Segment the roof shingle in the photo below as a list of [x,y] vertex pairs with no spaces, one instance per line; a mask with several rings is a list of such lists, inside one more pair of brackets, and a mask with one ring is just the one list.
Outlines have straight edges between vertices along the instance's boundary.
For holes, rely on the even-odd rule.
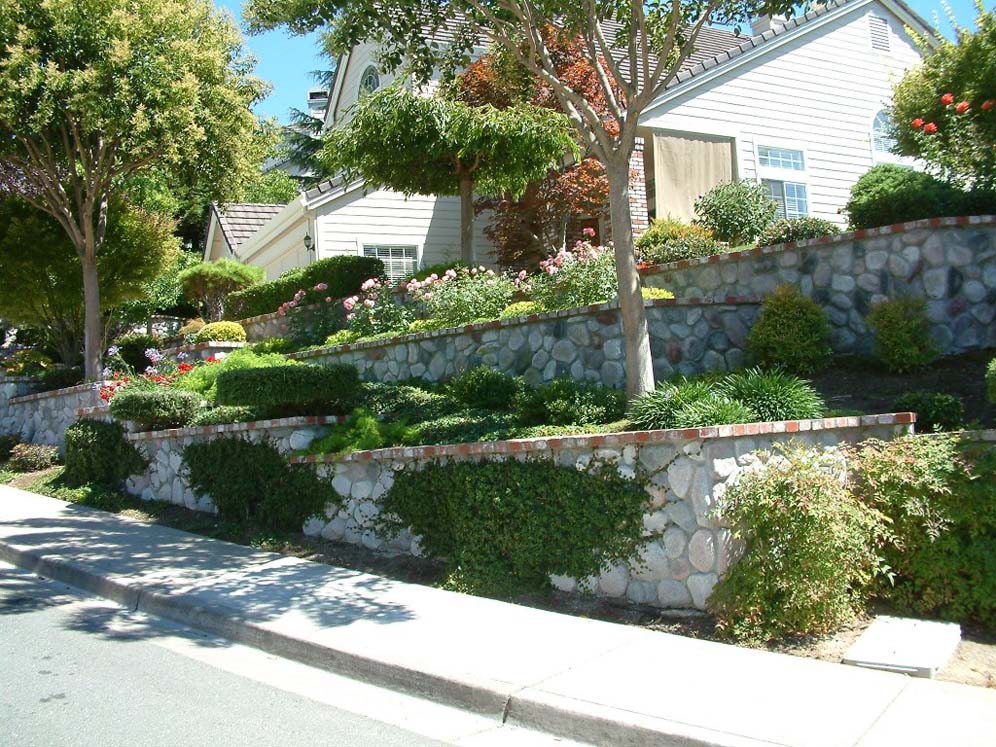
[[280,204],[237,203],[227,203],[213,206],[223,235],[233,252],[250,238],[287,205]]

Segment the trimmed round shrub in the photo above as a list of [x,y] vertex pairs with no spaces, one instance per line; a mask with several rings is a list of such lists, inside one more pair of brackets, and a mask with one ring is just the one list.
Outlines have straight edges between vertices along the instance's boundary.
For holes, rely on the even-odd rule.
[[872,228],[936,217],[952,216],[961,214],[965,194],[958,189],[926,173],[892,164],[880,164],[867,171],[852,187],[849,200],[843,208],[852,229]]
[[148,349],[159,349],[162,342],[158,336],[141,333],[130,333],[118,337],[112,345],[118,349],[118,356],[134,373],[142,373],[151,363],[145,354]]
[[746,352],[753,363],[765,368],[783,367],[789,372],[802,375],[812,374],[824,369],[831,359],[830,334],[830,325],[825,312],[816,302],[803,296],[795,287],[787,284],[779,287],[764,299],[760,313],[746,340]]
[[214,342],[245,342],[247,338],[245,330],[239,323],[228,321],[219,321],[210,323],[201,328],[195,337],[195,343]]
[[33,472],[47,469],[55,465],[58,459],[58,451],[56,447],[48,445],[20,443],[12,446],[6,468],[16,472]]
[[734,538],[743,544],[743,553],[728,569],[708,599],[708,608],[716,617],[718,631],[732,639],[766,641],[792,635],[827,634],[853,618],[870,594],[873,580],[879,570],[878,542],[884,530],[877,513],[864,505],[849,492],[842,477],[842,459],[830,451],[789,444],[775,454],[761,454],[764,468],[742,472],[720,499],[718,513],[727,522]]
[[709,397],[712,393],[712,389],[708,382],[700,380],[678,382],[678,384],[663,382],[653,391],[637,397],[631,402],[627,416],[634,425],[646,430],[667,429],[676,427],[676,413],[687,404]]
[[500,318],[505,319],[532,315],[542,313],[547,310],[540,304],[534,301],[519,301],[507,306],[501,313]]
[[110,400],[109,413],[117,419],[135,422],[143,430],[160,430],[187,426],[202,407],[202,399],[200,395],[190,391],[161,387],[150,389],[140,389],[125,386]]
[[811,217],[799,217],[801,218],[779,219],[765,229],[761,234],[757,242],[759,246],[770,246],[778,244],[821,238],[825,236],[833,236],[840,233],[839,227],[835,224],[822,219]]
[[591,383],[580,382],[567,378],[559,378],[533,389],[526,389],[517,393],[512,403],[513,409],[518,412],[524,424],[531,425],[583,425],[609,423],[620,419],[624,416],[626,402],[624,392]]
[[466,407],[496,410],[507,409],[510,403],[521,388],[520,381],[509,375],[486,366],[479,366],[460,373],[450,379],[446,385],[446,392]]
[[918,432],[934,432],[960,430],[965,423],[965,410],[962,400],[956,396],[944,393],[919,391],[907,393],[898,398],[892,408],[897,412],[915,412],[917,417],[916,428]]
[[762,422],[813,419],[823,417],[825,410],[825,403],[810,383],[784,371],[778,370],[763,371],[757,367],[725,376],[716,386],[716,391],[747,406]]
[[906,297],[883,301],[872,306],[866,320],[875,334],[875,357],[892,373],[904,373],[922,369],[934,360],[939,352],[930,338],[930,323],[926,313],[926,299]]
[[753,242],[776,218],[777,204],[769,197],[760,183],[750,180],[718,184],[694,203],[698,224],[709,229],[717,240],[726,242],[731,246],[737,246]]
[[353,408],[360,390],[359,376],[355,367],[341,364],[325,366],[312,365],[278,366],[238,369],[221,372],[216,381],[216,402],[220,405],[231,405],[251,407],[276,416],[329,414],[348,414]]
[[253,408],[237,406],[220,406],[202,410],[195,415],[190,421],[189,426],[206,426],[250,422],[260,419],[259,414]]
[[220,259],[209,262],[201,262],[181,272],[177,279],[187,300],[198,305],[203,309],[205,318],[210,321],[220,321],[225,311],[226,298],[231,294],[262,282],[265,276],[264,270],[260,267],[249,265],[230,259]]
[[448,588],[494,596],[549,588],[551,574],[585,578],[598,574],[607,563],[634,556],[645,540],[643,523],[646,495],[639,483],[621,477],[615,469],[606,468],[588,473],[542,461],[521,462],[512,459],[499,464],[467,462],[427,465],[422,469],[400,471],[383,499],[375,527],[389,537],[408,529],[421,537],[421,545],[429,555],[446,561]]
[[988,366],[985,379],[986,379],[988,399],[991,403],[996,403],[996,359],[993,359]]
[[129,476],[143,472],[148,462],[135,447],[127,441],[124,430],[119,423],[82,419],[68,428],[65,433],[64,478],[68,484],[76,486],[87,484],[96,484],[116,488],[120,487]]
[[664,219],[655,219],[647,230],[636,239],[636,246],[645,262],[652,264],[662,264],[680,260],[706,256],[722,252],[725,247],[715,239],[711,231],[706,226],[685,223],[677,219],[669,217]]
[[750,423],[758,421],[758,414],[751,408],[742,402],[717,393],[711,393],[710,395],[687,403],[676,412],[674,418],[674,428],[694,428],[718,425]]

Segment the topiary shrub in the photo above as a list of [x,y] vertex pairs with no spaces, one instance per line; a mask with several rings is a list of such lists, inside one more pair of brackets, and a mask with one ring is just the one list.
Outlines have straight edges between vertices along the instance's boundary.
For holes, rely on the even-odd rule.
[[56,447],[48,445],[18,443],[11,448],[6,468],[16,472],[33,472],[47,469],[55,465],[58,459],[58,451]]
[[738,424],[755,422],[760,419],[757,413],[750,407],[741,401],[713,392],[708,396],[688,402],[675,412],[674,419],[674,428],[695,428],[729,424]]
[[869,596],[876,573],[881,569],[876,548],[884,530],[880,516],[850,494],[841,476],[842,460],[831,452],[790,443],[775,454],[761,453],[763,468],[742,472],[720,498],[718,512],[728,524],[733,538],[743,544],[743,552],[717,584],[708,601],[708,608],[716,617],[718,632],[738,640],[763,641],[794,635],[826,634],[853,618]]
[[906,297],[883,301],[872,306],[866,320],[875,334],[875,357],[892,373],[904,373],[922,369],[937,357],[938,351],[930,338],[930,322],[926,316],[926,299]]
[[929,218],[960,215],[964,194],[960,190],[926,173],[892,164],[881,164],[870,169],[851,187],[850,198],[842,210],[848,218],[850,228],[855,229],[879,227]]
[[196,343],[215,342],[245,342],[247,338],[245,330],[239,323],[228,321],[220,321],[208,324],[201,328],[197,333],[194,339]]
[[189,470],[189,484],[196,493],[210,495],[222,520],[236,522],[246,527],[275,531],[301,531],[304,522],[314,516],[323,515],[328,504],[341,505],[341,499],[328,483],[318,477],[313,470],[304,466],[292,466],[267,442],[252,443],[235,438],[220,438],[210,441],[191,444],[184,448],[183,459]]
[[162,340],[157,336],[141,333],[130,333],[121,336],[116,339],[109,350],[117,349],[117,354],[124,363],[134,372],[142,372],[151,364],[146,355],[146,351],[150,349],[159,349]]
[[779,287],[764,299],[760,313],[746,340],[746,352],[752,362],[765,368],[784,367],[787,371],[800,375],[812,374],[824,369],[829,362],[832,353],[829,342],[830,325],[825,312],[817,303],[805,297],[793,286],[785,284]]
[[514,377],[486,366],[478,366],[457,374],[448,381],[445,388],[445,392],[466,407],[496,410],[506,409],[522,387],[521,382]]
[[540,304],[534,301],[521,301],[510,304],[501,313],[500,318],[504,319],[520,317],[542,313],[547,310]]
[[769,197],[760,183],[750,180],[718,184],[694,203],[698,224],[710,230],[716,239],[735,246],[751,243],[775,220],[777,209],[776,203]]
[[139,389],[131,387],[124,387],[110,401],[109,412],[116,419],[135,422],[141,430],[160,430],[188,426],[203,405],[201,396],[193,392],[171,388],[159,387],[152,389]]
[[406,528],[421,537],[421,545],[428,555],[446,560],[449,588],[489,595],[505,595],[548,588],[551,573],[582,579],[598,574],[608,563],[631,558],[645,541],[642,519],[647,495],[637,482],[621,478],[613,468],[587,473],[545,461],[520,462],[511,460],[499,464],[466,462],[426,465],[422,470],[397,472],[392,487],[384,496],[376,527],[387,535],[395,535]]
[[762,422],[812,419],[824,417],[825,403],[810,383],[781,370],[764,371],[758,368],[752,368],[741,372],[730,374],[717,383],[716,391],[747,406]]
[[631,402],[627,416],[632,423],[638,427],[649,430],[676,428],[676,413],[687,404],[712,396],[712,388],[709,383],[703,380],[680,380],[677,384],[669,382],[661,382],[654,391],[637,397]]
[[757,242],[759,246],[770,246],[790,242],[795,242],[837,235],[840,231],[839,227],[835,224],[822,219],[811,217],[802,217],[798,218],[781,219],[774,222],[763,231],[759,237]]
[[178,281],[187,300],[200,306],[206,319],[210,321],[221,320],[225,311],[227,297],[236,292],[258,284],[265,278],[265,271],[261,268],[229,259],[220,259],[209,262],[201,262],[181,272],[178,277]]
[[653,264],[661,264],[686,259],[720,253],[724,250],[724,246],[714,238],[712,232],[704,226],[685,223],[677,219],[669,217],[664,219],[655,219],[646,231],[637,238],[636,245],[644,261]]
[[225,319],[239,320],[274,312],[284,303],[293,298],[300,289],[305,292],[298,305],[308,305],[322,301],[326,298],[339,299],[356,293],[364,281],[370,278],[384,276],[383,261],[372,257],[350,256],[337,256],[318,260],[302,268],[296,268],[285,273],[278,279],[253,286],[231,294],[226,300]]
[[594,384],[576,381],[569,378],[559,378],[533,389],[525,389],[516,394],[511,406],[520,416],[525,425],[583,425],[615,422],[623,417],[626,404],[625,395],[621,391]]
[[81,419],[65,431],[64,479],[71,486],[96,484],[118,489],[129,476],[143,472],[148,462],[135,447],[127,441],[123,428],[118,423]]
[[237,406],[221,406],[201,410],[191,418],[189,423],[190,427],[199,426],[206,426],[236,423],[251,422],[261,419],[260,415],[254,408]]
[[296,365],[238,369],[221,372],[216,381],[216,402],[220,405],[248,406],[278,416],[328,414],[345,414],[353,410],[359,391],[359,377],[355,367],[348,365]]
[[996,359],[993,359],[988,365],[985,378],[986,379],[988,399],[991,403],[996,403]]
[[965,410],[961,399],[953,395],[935,392],[910,392],[897,399],[893,407],[895,412],[913,412],[917,415],[916,428],[918,432],[934,432],[958,430],[963,427],[965,420]]

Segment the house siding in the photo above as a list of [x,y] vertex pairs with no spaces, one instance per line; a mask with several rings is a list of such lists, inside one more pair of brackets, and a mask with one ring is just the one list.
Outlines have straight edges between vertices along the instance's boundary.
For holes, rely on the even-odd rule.
[[[338,124],[344,120],[348,121],[348,116],[344,117],[344,113],[357,101],[359,93],[359,87],[363,74],[370,65],[376,65],[376,46],[368,43],[361,43],[352,49],[349,55],[340,88],[337,94],[332,120],[329,125]],[[381,87],[386,86],[394,79],[393,75],[380,72],[380,81]]]
[[242,258],[249,264],[261,267],[265,270],[267,280],[275,279],[288,270],[297,267],[302,267],[308,264],[310,259],[303,243],[306,227],[306,220],[303,215],[298,219],[290,222],[278,233],[268,238],[262,249]]
[[[843,224],[844,220],[837,212],[847,201],[851,185],[876,162],[871,145],[871,125],[876,114],[890,103],[893,84],[901,78],[903,72],[920,61],[919,52],[900,21],[879,3],[870,3],[845,11],[820,27],[784,43],[781,47],[739,67],[732,66],[712,80],[649,109],[642,125],[652,129],[735,136],[739,172],[742,178],[758,178],[757,145],[803,147],[806,158],[805,180],[808,184],[809,215]],[[890,30],[890,52],[871,49],[869,15],[887,19]]]

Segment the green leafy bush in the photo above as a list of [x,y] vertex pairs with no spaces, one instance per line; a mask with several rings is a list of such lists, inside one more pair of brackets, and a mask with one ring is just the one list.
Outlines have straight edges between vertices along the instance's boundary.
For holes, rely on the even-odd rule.
[[[145,354],[146,350],[159,348],[162,342],[158,336],[141,333],[130,333],[121,336],[116,339],[110,349],[117,348],[117,355],[124,364],[134,373],[142,372],[151,364]],[[107,364],[113,364],[113,356],[109,356]]]
[[764,299],[759,317],[754,324],[746,340],[746,351],[751,361],[765,368],[783,367],[790,372],[802,375],[815,373],[825,368],[831,357],[830,338],[830,325],[825,312],[817,303],[805,297],[793,286],[786,284],[779,287]]
[[216,402],[221,405],[247,406],[275,415],[345,414],[352,410],[359,392],[359,377],[355,367],[348,365],[298,365],[238,369],[225,371],[218,376]]
[[53,466],[58,461],[58,451],[55,446],[19,443],[13,446],[10,452],[6,468],[16,472],[31,472],[43,470]]
[[960,398],[950,394],[935,392],[910,392],[897,399],[893,407],[896,412],[915,412],[917,417],[916,428],[918,432],[932,432],[957,430],[963,427],[965,420],[965,413],[964,406]]
[[569,378],[559,378],[532,389],[524,389],[517,393],[511,405],[520,416],[524,424],[537,425],[581,425],[607,423],[619,420],[624,416],[626,403],[624,392],[591,383],[579,382]]
[[202,262],[184,270],[179,274],[178,279],[185,298],[192,303],[198,304],[203,311],[205,318],[210,321],[219,321],[225,312],[226,300],[231,294],[258,284],[264,279],[265,273],[262,268],[246,264],[230,259],[220,259],[209,262]]
[[963,204],[966,198],[961,190],[926,173],[892,164],[880,164],[870,169],[852,186],[849,200],[843,208],[852,229],[879,227],[929,218],[959,215],[963,213]]
[[547,310],[542,305],[534,301],[521,301],[510,304],[501,313],[500,318],[505,319],[532,315],[542,313]]
[[219,406],[199,411],[189,422],[189,426],[206,426],[248,422],[262,419],[257,411],[250,407],[234,406]]
[[645,286],[641,288],[641,294],[644,300],[672,299],[675,297],[673,292],[661,288]]
[[326,338],[323,346],[330,347],[334,347],[353,343],[359,341],[361,337],[360,333],[350,329],[344,329],[333,333]]
[[17,445],[18,441],[17,437],[10,435],[0,435],[0,463],[8,459],[13,448]]
[[[337,256],[316,261],[304,267],[289,271],[276,280],[260,284],[231,294],[226,301],[225,318],[237,320],[274,312],[300,290],[305,290],[301,305],[316,303],[329,296],[334,299],[343,298],[357,292],[365,279],[384,275],[383,261],[371,257],[349,256]],[[315,290],[316,286],[325,284],[325,290]]]
[[628,413],[629,420],[642,429],[651,430],[676,428],[677,414],[685,405],[709,397],[712,393],[712,388],[709,382],[702,380],[680,380],[676,383],[662,381],[654,391],[637,397],[631,402]]
[[599,573],[608,563],[632,557],[644,541],[643,516],[647,496],[638,483],[621,478],[614,469],[588,473],[546,462],[519,462],[511,460],[503,463],[473,463],[427,464],[422,470],[399,472],[382,502],[382,512],[378,518],[379,529],[390,535],[407,528],[421,537],[422,546],[430,556],[445,559],[448,571],[447,585],[454,589],[492,595],[503,595],[548,587],[551,573],[582,579]]
[[607,302],[616,295],[618,287],[614,256],[611,248],[594,246],[586,242],[578,242],[572,250],[563,250],[540,263],[541,272],[532,280],[529,296],[545,310],[572,308]]
[[413,280],[422,281],[434,274],[438,276],[442,276],[449,270],[458,271],[466,266],[460,261],[451,261],[447,262],[438,263],[426,266],[416,272],[409,280]]
[[465,407],[496,410],[507,409],[510,403],[522,387],[521,382],[512,376],[486,366],[478,366],[457,374],[447,382],[445,391]]
[[766,195],[764,188],[760,183],[748,180],[718,184],[695,202],[694,209],[697,216],[697,223],[709,229],[717,240],[726,242],[731,246],[743,245],[754,241],[775,219],[777,211],[776,203]]
[[196,392],[209,401],[215,401],[217,392],[216,385],[217,379],[223,372],[253,368],[287,366],[296,366],[301,365],[296,361],[290,360],[277,353],[260,353],[247,349],[239,349],[231,352],[215,362],[195,367],[176,381],[174,388]]
[[774,222],[763,231],[758,239],[758,246],[770,246],[790,242],[794,242],[837,235],[840,231],[839,227],[835,224],[822,219],[811,217],[798,217],[800,218],[781,219]]
[[996,359],[992,359],[987,367],[986,376],[987,392],[989,401],[996,404]]
[[751,423],[759,420],[758,414],[746,404],[713,391],[709,396],[688,402],[675,413],[674,420],[674,428],[697,428],[717,425]]
[[195,342],[199,343],[212,342],[246,342],[246,333],[244,328],[239,323],[230,321],[220,321],[207,324],[198,331],[195,337]]
[[423,281],[412,281],[406,285],[410,297],[424,308],[424,316],[445,327],[461,326],[483,320],[497,319],[510,302],[516,291],[515,283],[509,278],[482,267],[476,268],[462,268],[458,271],[451,270],[435,279],[431,277]]
[[921,298],[906,297],[883,301],[872,306],[866,320],[875,334],[875,356],[890,372],[904,373],[921,369],[937,358],[938,351],[930,338],[930,323],[926,313],[926,301]]
[[83,419],[70,426],[65,433],[64,479],[71,486],[91,484],[119,487],[130,476],[144,471],[148,462],[135,447],[127,441],[123,428],[117,423]]
[[676,218],[655,219],[649,227],[636,241],[636,245],[644,261],[653,264],[663,264],[685,259],[708,256],[724,251],[725,247],[715,239],[711,231],[704,226],[685,223]]
[[289,353],[294,351],[295,347],[294,343],[290,340],[284,337],[271,337],[248,345],[250,351],[258,355],[264,355],[273,353],[284,354]]
[[880,565],[875,549],[883,531],[881,517],[850,494],[841,475],[841,460],[831,452],[790,444],[775,455],[766,454],[763,469],[743,472],[720,499],[719,512],[728,523],[734,539],[743,543],[743,555],[732,565],[714,589],[708,603],[721,633],[737,639],[761,641],[790,636],[828,633],[853,618],[868,597]]
[[346,422],[333,425],[327,435],[312,442],[306,451],[311,454],[325,454],[330,453],[343,454],[355,451],[372,450],[402,444],[411,439],[414,430],[403,421],[388,422],[380,420],[371,412],[363,408],[357,408],[350,415]]
[[362,383],[361,388],[360,401],[362,405],[386,421],[402,420],[408,423],[418,423],[437,419],[460,409],[460,405],[450,397],[443,394],[408,384]]
[[437,418],[417,423],[408,437],[408,445],[430,445],[499,440],[511,437],[514,433],[518,421],[514,414],[482,410],[465,410]]
[[163,387],[158,387],[151,389],[140,389],[125,387],[116,394],[110,401],[109,411],[115,419],[133,421],[143,430],[158,430],[188,426],[202,406],[202,397],[193,392]]
[[716,385],[716,391],[746,405],[762,422],[813,419],[823,417],[825,405],[821,397],[810,383],[781,370],[763,371],[757,367],[726,376]]
[[39,392],[44,391],[52,391],[72,387],[80,384],[84,382],[83,369],[77,366],[67,367],[58,366],[46,369],[37,375],[38,381],[35,391]]
[[189,483],[194,492],[209,495],[218,509],[219,517],[224,520],[237,522],[247,527],[276,531],[300,531],[304,522],[311,517],[323,514],[327,504],[342,503],[332,486],[318,477],[313,470],[304,466],[290,466],[269,442],[252,443],[235,438],[221,438],[189,445],[183,450],[183,459],[189,470]]

